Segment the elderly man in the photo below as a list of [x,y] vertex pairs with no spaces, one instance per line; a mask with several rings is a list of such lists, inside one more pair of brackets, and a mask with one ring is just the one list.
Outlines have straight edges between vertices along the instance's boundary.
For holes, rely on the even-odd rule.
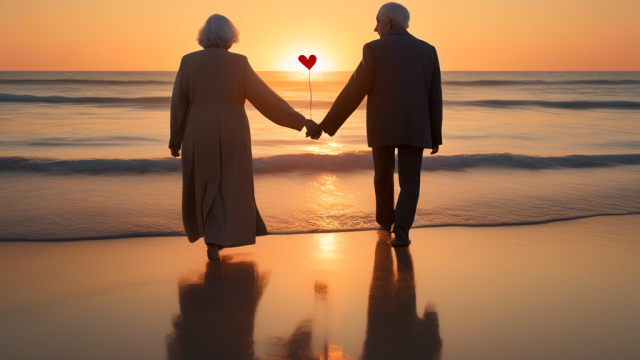
[[[398,3],[390,2],[381,7],[376,18],[377,24],[374,30],[379,34],[380,39],[364,44],[363,59],[320,125],[322,130],[332,137],[368,94],[366,122],[368,145],[372,150],[375,169],[376,219],[381,228],[390,231],[392,224],[395,237],[391,244],[395,246],[408,246],[410,242],[408,233],[414,221],[420,188],[420,177],[423,149],[432,149],[431,154],[436,154],[442,142],[442,102],[441,77],[437,53],[433,46],[411,35],[407,30],[409,23],[409,11]],[[394,184],[395,152],[398,148],[398,171],[401,192],[394,212]],[[307,133],[314,139],[323,132],[317,130]]]

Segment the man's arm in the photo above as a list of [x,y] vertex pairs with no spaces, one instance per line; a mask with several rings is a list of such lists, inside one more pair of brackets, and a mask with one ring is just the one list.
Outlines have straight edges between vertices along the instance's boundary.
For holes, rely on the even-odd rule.
[[370,44],[365,44],[363,50],[363,58],[359,65],[344,88],[339,95],[324,119],[320,124],[321,129],[332,137],[347,119],[358,107],[371,88],[373,80],[374,70],[374,57]]
[[441,82],[441,74],[438,57],[435,48],[433,48],[434,56],[434,65],[432,79],[430,86],[429,105],[430,126],[431,132],[432,145],[435,152],[431,152],[433,153],[437,152],[437,148],[442,144],[442,132],[443,110],[443,106]]

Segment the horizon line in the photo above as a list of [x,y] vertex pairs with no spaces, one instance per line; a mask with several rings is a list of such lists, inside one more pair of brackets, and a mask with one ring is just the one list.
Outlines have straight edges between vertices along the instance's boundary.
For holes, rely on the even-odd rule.
[[[640,69],[636,70],[440,70],[443,72],[640,72]],[[0,70],[0,72],[176,72],[177,68],[173,70]],[[294,72],[307,73],[307,70],[254,70],[257,72]],[[356,69],[352,70],[327,70],[311,71],[314,72],[352,72]]]

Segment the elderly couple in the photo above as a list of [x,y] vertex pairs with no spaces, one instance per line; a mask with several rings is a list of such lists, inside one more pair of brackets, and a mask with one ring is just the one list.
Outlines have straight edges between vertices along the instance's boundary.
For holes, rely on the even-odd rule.
[[[198,34],[198,43],[205,49],[185,55],[182,59],[174,85],[171,104],[169,149],[174,157],[182,156],[183,191],[182,210],[184,227],[190,242],[194,242],[203,236],[207,245],[209,259],[218,261],[220,249],[253,244],[256,236],[267,235],[267,229],[255,203],[250,130],[244,104],[246,99],[267,118],[279,125],[300,131],[305,127],[307,136],[317,140],[324,131],[332,137],[368,95],[366,120],[368,145],[372,150],[375,170],[376,220],[383,230],[394,232],[393,246],[409,246],[408,234],[414,220],[419,194],[422,156],[425,148],[432,149],[431,154],[437,153],[441,144],[442,108],[441,76],[437,54],[433,46],[408,33],[409,13],[404,6],[391,2],[382,6],[376,17],[377,24],[374,29],[381,38],[364,45],[362,60],[322,122],[318,124],[305,118],[272,90],[252,69],[246,57],[227,51],[238,39],[238,31],[226,17],[217,14],[210,17]],[[398,151],[398,171],[401,190],[394,210],[394,177],[396,147]]]

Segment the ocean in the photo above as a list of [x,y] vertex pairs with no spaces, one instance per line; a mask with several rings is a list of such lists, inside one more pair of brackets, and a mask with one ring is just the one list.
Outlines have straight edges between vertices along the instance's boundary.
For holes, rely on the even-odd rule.
[[[444,115],[443,143],[437,156],[425,153],[422,166],[421,195],[414,227],[532,224],[594,216],[640,213],[640,72],[443,72]],[[0,72],[0,240],[72,240],[184,234],[181,215],[181,160],[169,157],[169,105],[175,72]],[[333,138],[325,134],[318,142],[305,138],[304,133],[282,128],[267,120],[247,102],[246,108],[251,128],[257,204],[272,234],[363,230],[376,228],[372,154],[366,144],[365,117],[366,99]],[[310,117],[308,72],[258,72],[261,77],[299,112]],[[352,73],[348,72],[311,72],[313,119],[320,122]]]

